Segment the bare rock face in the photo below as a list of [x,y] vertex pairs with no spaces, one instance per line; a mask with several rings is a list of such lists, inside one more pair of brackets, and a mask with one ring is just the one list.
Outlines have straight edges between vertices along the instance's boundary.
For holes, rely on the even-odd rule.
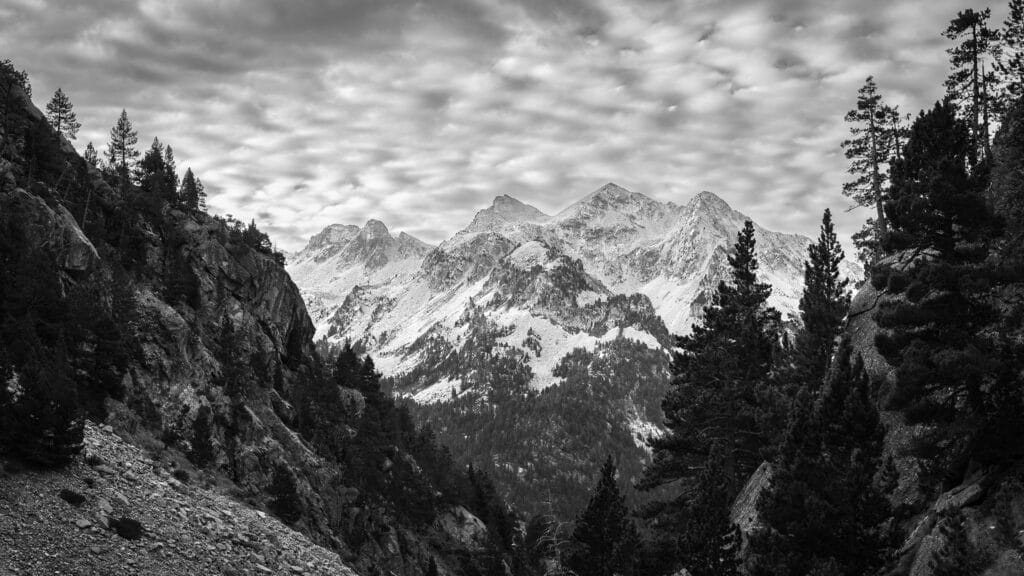
[[[899,412],[882,411],[881,418],[886,429],[885,452],[893,458],[899,477],[898,486],[890,496],[892,504],[917,513],[902,525],[905,538],[898,555],[898,563],[893,573],[914,576],[933,576],[948,556],[954,532],[962,531],[969,547],[988,563],[985,575],[1024,574],[1024,558],[1020,552],[1019,536],[1024,525],[1024,496],[1019,485],[1007,484],[1000,477],[981,471],[963,480],[959,485],[943,491],[927,484],[922,473],[922,461],[912,455],[914,446],[927,431],[927,427],[908,425]],[[878,401],[880,409],[884,408],[888,396],[898,384],[895,369],[877,350],[874,340],[881,330],[876,321],[876,313],[886,303],[897,301],[905,296],[888,293],[885,288],[877,289],[868,282],[853,298],[844,335],[850,339],[855,354],[859,354],[871,379],[881,384]],[[882,265],[905,271],[922,259],[935,257],[932,253],[907,251],[882,260]],[[1017,541],[1016,545],[1008,548],[1006,540]]]
[[770,489],[774,471],[770,462],[763,462],[749,479],[735,500],[730,513],[730,521],[738,526],[743,536],[743,542],[741,548],[741,556],[747,545],[749,536],[763,526],[758,512],[758,505],[763,495]]
[[487,528],[480,519],[461,506],[456,506],[442,515],[438,521],[441,529],[447,534],[471,550],[483,550],[487,547],[488,537]]
[[[855,355],[859,355],[863,361],[866,372],[873,382],[882,382],[881,393],[877,399],[881,412],[880,416],[887,431],[885,443],[886,455],[892,457],[899,474],[899,482],[890,500],[896,505],[919,507],[925,504],[926,497],[922,491],[920,478],[922,467],[918,459],[908,455],[911,448],[926,430],[924,426],[911,426],[906,424],[901,414],[884,410],[887,397],[895,384],[895,369],[880,353],[875,344],[875,339],[881,330],[876,322],[876,315],[883,304],[903,297],[889,294],[883,289],[876,289],[871,282],[866,282],[852,299],[844,336],[849,338]],[[888,257],[881,262],[880,266],[889,266],[897,270],[907,270],[918,259],[929,255],[913,252],[905,252]]]
[[49,248],[56,256],[62,271],[73,273],[84,273],[92,270],[99,261],[99,257],[95,248],[78,226],[74,219],[62,205],[52,209],[37,195],[28,192],[18,187],[9,193],[0,195],[0,210],[21,225],[29,245]]

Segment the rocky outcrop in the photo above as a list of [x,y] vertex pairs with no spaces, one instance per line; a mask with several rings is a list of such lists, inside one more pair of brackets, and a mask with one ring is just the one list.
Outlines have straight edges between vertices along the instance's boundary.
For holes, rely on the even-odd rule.
[[30,193],[21,188],[16,188],[7,193],[0,194],[0,213],[18,223],[27,245],[45,249],[56,257],[58,266],[66,273],[84,273],[93,269],[99,259],[96,249],[79,227],[74,219],[62,205],[56,203],[53,208],[38,195]]
[[[913,455],[913,448],[927,431],[927,427],[907,425],[900,413],[882,411],[882,421],[886,428],[885,452],[893,458],[899,477],[898,485],[889,498],[895,508],[913,514],[901,524],[905,535],[893,573],[914,576],[932,576],[949,555],[953,534],[959,531],[965,536],[967,545],[988,567],[986,576],[1024,574],[1020,534],[1024,533],[1024,492],[1017,481],[1012,480],[1020,471],[996,475],[982,471],[964,479],[959,485],[947,490],[930,486],[922,473],[924,463]],[[884,410],[889,395],[897,384],[895,370],[876,349],[875,340],[881,330],[875,318],[880,307],[903,298],[867,282],[853,298],[844,335],[849,338],[855,354],[859,354],[872,381],[880,384],[877,401]],[[880,267],[904,272],[922,259],[935,257],[934,253],[917,251],[896,254],[882,261]]]
[[773,469],[771,463],[763,462],[749,479],[735,500],[730,513],[730,522],[738,526],[745,538],[762,526],[758,511],[758,506],[763,496],[770,487],[773,475]]
[[467,549],[481,551],[486,548],[489,536],[485,525],[480,519],[461,506],[457,506],[441,515],[437,522],[441,530],[457,541],[463,544]]

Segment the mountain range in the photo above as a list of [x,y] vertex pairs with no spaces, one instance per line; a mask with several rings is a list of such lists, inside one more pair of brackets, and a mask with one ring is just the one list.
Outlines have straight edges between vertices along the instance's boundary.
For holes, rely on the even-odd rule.
[[[362,227],[334,224],[312,237],[305,248],[291,257],[287,270],[301,290],[321,341],[336,347],[347,341],[373,355],[377,366],[391,381],[395,395],[408,399],[415,415],[433,425],[458,458],[494,466],[495,476],[520,507],[541,502],[547,472],[561,476],[577,467],[580,478],[589,478],[590,467],[604,458],[600,453],[589,459],[579,453],[597,450],[594,444],[584,447],[587,433],[595,445],[613,446],[625,473],[637,473],[647,455],[644,438],[660,432],[660,402],[668,382],[668,355],[675,335],[688,333],[719,282],[728,278],[728,254],[746,217],[713,193],[701,192],[684,204],[663,202],[609,183],[551,216],[506,194],[498,197],[463,229],[435,247],[404,233],[393,235],[382,222],[371,220]],[[761,278],[773,286],[772,304],[786,317],[796,317],[809,238],[756,227]],[[593,417],[608,423],[603,431],[558,424],[567,414],[548,405],[575,385]],[[846,274],[853,279],[863,275],[858,266],[846,263]]]

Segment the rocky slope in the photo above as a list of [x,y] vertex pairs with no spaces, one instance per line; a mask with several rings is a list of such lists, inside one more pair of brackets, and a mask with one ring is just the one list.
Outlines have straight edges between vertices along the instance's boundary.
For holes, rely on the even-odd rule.
[[[334,553],[311,542],[306,536],[283,524],[267,512],[245,505],[203,485],[203,477],[188,474],[168,451],[155,458],[116,435],[112,427],[86,426],[85,452],[66,468],[55,471],[14,470],[15,464],[6,462],[6,471],[0,473],[0,547],[6,551],[0,562],[0,572],[7,574],[139,574],[150,575],[213,574],[240,576],[244,574],[274,574],[356,576]],[[119,525],[124,517],[141,524],[141,533],[134,535]]]

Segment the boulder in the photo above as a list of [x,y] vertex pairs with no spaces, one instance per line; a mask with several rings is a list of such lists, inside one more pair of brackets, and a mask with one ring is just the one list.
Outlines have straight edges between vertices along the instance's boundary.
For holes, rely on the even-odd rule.
[[63,489],[57,494],[60,498],[69,504],[77,507],[84,503],[86,499],[84,495],[69,489]]
[[110,527],[121,537],[128,540],[136,540],[142,537],[144,530],[143,526],[139,521],[126,517],[110,521]]

